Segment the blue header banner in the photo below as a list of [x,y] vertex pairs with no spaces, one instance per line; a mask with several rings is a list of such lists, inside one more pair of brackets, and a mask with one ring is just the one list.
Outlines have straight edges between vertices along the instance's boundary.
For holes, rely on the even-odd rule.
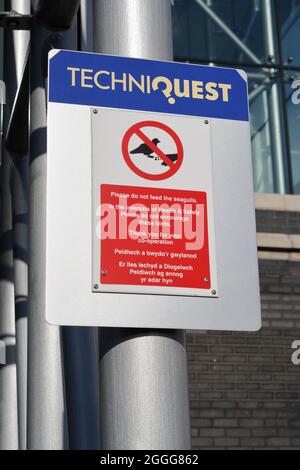
[[49,101],[59,103],[144,111],[244,121],[249,121],[249,110],[246,73],[234,69],[211,67],[169,62],[147,60],[78,52],[52,50],[49,55]]

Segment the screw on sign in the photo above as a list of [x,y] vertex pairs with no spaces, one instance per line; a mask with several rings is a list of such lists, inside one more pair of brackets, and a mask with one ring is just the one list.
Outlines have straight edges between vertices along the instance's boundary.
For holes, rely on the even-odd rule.
[[122,150],[124,158],[129,168],[140,177],[154,181],[158,181],[167,179],[175,175],[182,165],[184,154],[183,145],[177,133],[167,125],[154,121],[143,121],[132,126],[126,133],[123,139],[122,146]]

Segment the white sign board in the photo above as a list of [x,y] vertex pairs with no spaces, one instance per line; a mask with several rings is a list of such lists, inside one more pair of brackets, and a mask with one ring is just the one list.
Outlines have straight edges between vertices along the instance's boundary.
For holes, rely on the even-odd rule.
[[[94,109],[92,113],[92,170],[94,227],[93,262],[93,284],[95,292],[115,292],[145,294],[175,295],[217,297],[217,271],[216,267],[213,216],[211,129],[208,120],[198,118],[177,116],[154,116],[150,114],[116,110]],[[194,147],[201,140],[201,158],[195,158]],[[168,155],[176,156],[176,162],[169,161]],[[111,138],[111,129],[113,129],[118,138]],[[101,147],[105,152],[98,152]]]
[[257,330],[260,326],[260,306],[248,104],[246,77],[241,71],[64,51],[51,51],[49,61],[48,152],[46,285],[46,315],[49,323],[65,325],[232,330]]

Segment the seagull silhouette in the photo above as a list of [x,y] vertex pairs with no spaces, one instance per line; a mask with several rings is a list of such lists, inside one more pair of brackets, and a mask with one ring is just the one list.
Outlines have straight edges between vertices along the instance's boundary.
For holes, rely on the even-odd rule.
[[[134,155],[135,154],[142,154],[146,156],[151,157],[149,156],[155,152],[145,143],[135,149],[130,152],[130,154]],[[153,144],[156,145],[161,142],[156,138],[152,140]],[[151,158],[153,158],[152,156]]]

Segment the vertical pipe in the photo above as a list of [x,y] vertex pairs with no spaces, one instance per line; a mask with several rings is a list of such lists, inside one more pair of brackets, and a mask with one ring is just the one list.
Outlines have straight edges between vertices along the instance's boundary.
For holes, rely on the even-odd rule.
[[[280,81],[281,101],[282,111],[283,125],[285,136],[286,161],[287,185],[290,194],[294,194],[293,170],[292,155],[292,151],[290,134],[289,121],[289,114],[287,104],[285,84],[286,72],[282,65],[279,70]],[[278,60],[280,64],[284,64],[285,60],[283,54],[283,47],[281,33],[282,24],[281,23],[281,16],[279,0],[274,0],[275,20],[275,27],[278,49]]]
[[[0,56],[0,77],[2,81],[3,79],[3,60],[4,58],[2,53]],[[0,43],[2,46],[2,51],[3,53],[4,35],[4,29],[2,28],[0,28]],[[5,2],[4,0],[0,0],[0,5],[1,11],[4,11],[5,9]]]
[[29,239],[30,252],[29,261],[29,303],[28,326],[28,432],[27,441],[29,450],[60,450],[67,447],[67,421],[64,397],[63,363],[60,328],[47,325],[45,318],[45,239],[46,177],[47,148],[46,135],[47,126],[46,113],[46,107],[47,53],[51,47],[53,35],[36,24],[33,28],[31,42],[31,89],[30,150],[30,206]]
[[6,365],[0,365],[0,450],[18,450],[18,427],[17,404],[16,350],[15,335],[14,287],[13,280],[13,250],[12,227],[11,194],[10,188],[11,172],[11,162],[8,154],[4,151],[3,163],[1,169],[1,214],[0,237],[0,340],[5,343],[6,355]]
[[18,450],[18,427],[17,404],[16,350],[15,335],[14,287],[13,268],[13,249],[12,226],[11,196],[10,185],[12,167],[8,153],[4,151],[3,161],[1,169],[1,213],[0,236],[0,340],[5,343],[6,355],[6,365],[0,365],[0,450]]
[[[284,136],[282,130],[281,109],[280,86],[277,80],[275,80],[269,94],[269,110],[270,130],[272,142],[272,151],[273,161],[275,190],[280,194],[286,194],[287,190],[286,165],[286,156]],[[267,54],[274,61],[277,55],[274,22],[273,17],[272,4],[272,0],[264,0],[262,3],[262,8],[265,36],[265,45]]]
[[[265,157],[261,163],[262,167],[262,175],[261,179],[264,186],[259,192],[275,193],[275,182],[273,178],[273,161],[271,139],[271,135],[267,126],[266,125],[266,130],[265,145],[269,150],[268,156],[265,150]],[[265,123],[267,123],[269,118],[268,94],[267,90],[262,94],[263,101],[263,105],[262,107],[264,118]],[[260,137],[264,139],[263,135]],[[260,151],[261,154],[261,148]]]
[[[101,425],[102,447],[106,449],[187,449],[190,445],[189,416],[187,384],[187,371],[184,332],[176,331],[109,329],[102,329],[100,336],[100,375]],[[94,5],[94,47],[97,52],[149,59],[172,60],[172,40],[170,0],[95,0]]]
[[97,329],[87,328],[65,327],[63,331],[64,355],[64,363],[66,386],[66,393],[70,450],[98,450],[100,447],[100,428],[99,405],[99,354],[97,333]]
[[[205,14],[205,34],[207,42],[207,57],[209,58],[210,62],[211,60],[216,58],[216,54],[212,50],[212,46],[214,46],[213,29],[211,25],[211,20],[209,16]],[[206,0],[207,7],[211,9],[213,8],[212,1],[213,0]],[[213,63],[211,62],[210,65],[213,66]]]
[[[6,344],[6,352],[7,364],[0,367],[0,450],[14,450],[19,448],[18,421],[17,383],[16,360],[16,340],[14,294],[13,234],[11,181],[13,164],[9,154],[5,149],[1,171],[1,213],[0,236],[0,339]],[[5,66],[4,79],[6,83],[7,97],[7,104],[5,108],[5,132],[7,128],[15,97],[19,72],[19,67],[15,47],[15,32],[5,32],[5,43],[4,58]],[[9,11],[12,7],[12,1],[6,1],[5,6]]]
[[94,47],[96,52],[100,52],[151,59],[173,60],[172,33],[171,13],[169,0],[94,0]]
[[93,38],[93,2],[90,0],[81,0],[80,15],[80,20],[81,32],[80,30],[81,38],[81,50],[87,52],[93,52],[94,48],[93,43],[94,43]]
[[[20,161],[13,170],[12,183],[13,236],[14,277],[15,293],[16,335],[17,388],[18,404],[19,440],[19,446],[20,450],[26,450],[27,406],[27,313],[28,291],[28,178],[28,174],[29,166],[28,155],[19,155]],[[16,73],[17,77],[16,86],[19,88],[24,70],[30,38],[30,33],[26,31],[15,31],[13,34],[15,57]],[[30,14],[30,0],[12,0],[11,5],[12,9],[22,14]],[[24,109],[24,113],[29,112]]]
[[16,333],[16,352],[17,374],[18,415],[19,429],[19,442],[20,450],[26,450],[27,418],[27,351],[28,347],[27,338],[27,318],[28,296],[28,158],[26,157],[13,169],[12,190],[13,212],[13,233],[14,267],[15,299]]
[[[69,444],[71,450],[94,450],[99,449],[100,445],[99,396],[99,371],[98,364],[99,360],[98,333],[97,329],[87,328],[65,327],[63,330],[64,358],[68,422],[69,434]],[[83,8],[80,12],[81,18],[81,30],[79,33],[81,36],[81,48],[92,51],[92,46],[91,41],[93,29],[92,20],[92,2],[83,1]],[[77,40],[76,35],[76,23],[72,32],[68,34],[63,35],[59,43],[59,47],[67,49],[76,49]]]

